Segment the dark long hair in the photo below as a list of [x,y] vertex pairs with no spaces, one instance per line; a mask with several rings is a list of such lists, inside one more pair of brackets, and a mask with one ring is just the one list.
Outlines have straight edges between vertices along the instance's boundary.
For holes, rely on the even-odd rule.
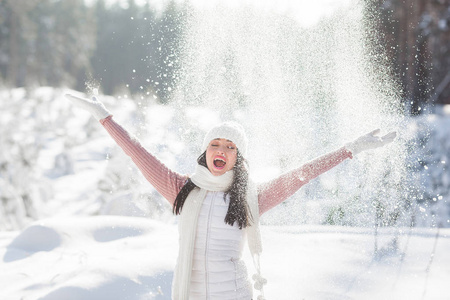
[[[246,167],[246,162],[242,155],[237,150],[237,157],[235,165],[233,169],[234,171],[234,175],[232,183],[228,191],[225,192],[224,197],[224,202],[227,195],[229,194],[230,200],[229,206],[224,222],[232,226],[236,221],[240,229],[250,226],[250,222],[252,218],[246,199],[248,184],[248,171]],[[189,178],[176,197],[173,207],[173,213],[177,215],[181,213],[184,203],[190,192],[197,187]],[[197,159],[198,164],[207,167],[206,158],[206,151]]]

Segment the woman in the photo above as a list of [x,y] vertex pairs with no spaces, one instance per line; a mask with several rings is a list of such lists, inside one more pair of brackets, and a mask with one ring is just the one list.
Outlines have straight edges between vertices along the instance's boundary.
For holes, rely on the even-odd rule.
[[380,147],[393,141],[396,135],[394,131],[382,137],[376,137],[378,130],[365,135],[337,150],[324,155],[265,184],[256,185],[249,180],[245,158],[247,154],[247,139],[243,128],[238,124],[230,122],[220,124],[210,130],[205,136],[195,173],[189,177],[170,170],[155,157],[144,149],[137,140],[131,137],[127,131],[114,121],[111,114],[100,101],[94,98],[92,100],[78,97],[68,94],[67,97],[75,104],[91,112],[118,144],[132,159],[146,178],[172,205],[174,213],[180,215],[179,228],[179,253],[172,286],[172,298],[176,300],[195,299],[252,299],[253,290],[248,278],[246,266],[241,258],[244,244],[247,239],[257,272],[253,277],[255,289],[260,290],[261,294],[257,299],[264,299],[263,286],[267,281],[260,275],[259,256],[262,251],[259,224],[260,215],[282,202],[311,180],[361,151]]

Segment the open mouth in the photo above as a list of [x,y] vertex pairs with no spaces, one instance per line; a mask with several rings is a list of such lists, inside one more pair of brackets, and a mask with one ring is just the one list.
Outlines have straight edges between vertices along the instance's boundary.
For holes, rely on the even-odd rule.
[[213,163],[215,167],[215,168],[219,169],[223,169],[225,167],[226,163],[225,159],[221,157],[215,157],[213,161]]

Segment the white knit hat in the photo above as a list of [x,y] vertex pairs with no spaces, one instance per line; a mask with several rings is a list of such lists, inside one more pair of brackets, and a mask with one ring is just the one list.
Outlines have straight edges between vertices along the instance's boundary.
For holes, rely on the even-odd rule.
[[218,138],[221,138],[229,140],[233,142],[239,150],[239,151],[245,158],[247,155],[247,147],[248,141],[243,127],[239,124],[235,122],[225,122],[212,128],[206,135],[203,142],[202,147],[202,152],[206,151],[207,148],[211,140]]

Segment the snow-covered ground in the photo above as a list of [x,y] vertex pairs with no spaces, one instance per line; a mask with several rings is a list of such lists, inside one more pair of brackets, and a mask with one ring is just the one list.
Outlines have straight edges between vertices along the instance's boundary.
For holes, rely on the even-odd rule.
[[[2,168],[0,175],[0,188],[3,204],[0,210],[0,251],[0,300],[69,299],[79,300],[100,299],[170,299],[172,274],[177,254],[177,235],[176,222],[167,204],[145,181],[127,157],[117,148],[101,126],[86,113],[73,108],[62,96],[65,91],[48,88],[41,88],[29,94],[21,89],[0,92],[0,97],[9,100],[0,102],[0,108],[3,113],[0,119],[0,160]],[[447,286],[450,279],[450,230],[448,226],[448,204],[450,186],[449,173],[447,169],[450,141],[448,137],[449,107],[439,107],[436,113],[410,121],[409,132],[419,133],[417,145],[430,147],[425,155],[417,154],[421,168],[410,171],[426,171],[421,177],[427,194],[433,200],[422,199],[418,206],[422,217],[429,217],[431,221],[422,223],[438,225],[427,228],[385,227],[376,232],[370,227],[345,227],[318,225],[262,226],[264,249],[262,260],[263,272],[269,282],[265,292],[268,299],[450,299]],[[147,102],[140,107],[134,101],[102,97],[117,119],[141,138],[145,146],[169,166],[181,172],[190,172],[196,159],[176,133],[174,108]],[[185,114],[199,128],[207,128],[210,121],[201,117],[215,115],[193,110]],[[200,140],[194,131],[189,138]],[[247,265],[252,265],[246,252]],[[271,219],[281,216],[274,214]]]
[[[171,299],[171,279],[177,253],[177,231],[175,225],[142,218],[117,216],[97,216],[47,219],[35,223],[20,233],[4,232],[0,234],[0,281],[1,285],[0,300],[28,299],[57,300],[96,300],[101,299],[116,300]],[[267,299],[310,299],[314,300],[361,299],[391,299],[396,300],[449,299],[448,284],[450,277],[450,229],[406,229],[401,233],[388,231],[379,233],[379,243],[383,246],[378,256],[373,256],[374,240],[371,230],[328,226],[301,226],[283,227],[263,226],[264,251],[262,259],[263,273],[268,279],[266,293]]]

